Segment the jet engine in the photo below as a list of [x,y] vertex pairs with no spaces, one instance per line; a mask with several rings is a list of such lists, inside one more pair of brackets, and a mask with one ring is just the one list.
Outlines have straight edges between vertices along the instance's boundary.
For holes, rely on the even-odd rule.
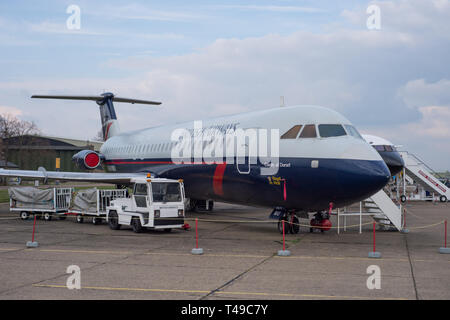
[[82,169],[92,170],[98,168],[103,160],[103,156],[96,152],[91,150],[82,150],[73,156],[72,159],[79,168]]

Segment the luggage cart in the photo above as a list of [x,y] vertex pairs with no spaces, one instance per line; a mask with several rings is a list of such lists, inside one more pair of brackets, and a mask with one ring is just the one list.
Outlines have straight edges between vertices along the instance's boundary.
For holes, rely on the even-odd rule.
[[106,208],[110,205],[111,201],[120,198],[128,198],[128,189],[108,189],[108,190],[93,188],[94,189],[79,190],[74,196],[67,214],[76,216],[76,222],[83,223],[86,217],[92,218],[92,222],[96,225],[101,224],[106,217]]
[[40,189],[32,187],[12,187],[8,189],[10,200],[10,211],[14,212],[19,212],[20,218],[23,220],[27,220],[31,216],[36,214],[38,218],[42,216],[46,221],[52,220],[53,216],[58,216],[61,221],[66,218],[65,214],[70,206],[72,196],[74,189],[72,188],[62,188]]

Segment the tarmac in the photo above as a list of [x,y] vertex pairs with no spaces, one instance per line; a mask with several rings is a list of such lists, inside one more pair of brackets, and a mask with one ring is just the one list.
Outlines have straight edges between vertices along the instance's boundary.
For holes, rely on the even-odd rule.
[[[277,252],[282,249],[282,236],[277,230],[275,221],[267,223],[270,209],[216,203],[212,213],[188,213],[187,218],[192,230],[174,230],[170,233],[149,230],[136,235],[131,229],[111,230],[106,224],[94,225],[88,221],[78,224],[72,216],[63,221],[55,219],[51,221],[37,220],[35,239],[40,246],[27,249],[26,244],[32,238],[33,220],[21,221],[16,212],[9,212],[8,204],[0,204],[0,299],[61,299],[65,300],[80,299],[189,299],[334,299],[344,300],[401,299],[450,299],[450,254],[439,254],[439,248],[444,246],[444,220],[450,217],[450,203],[411,202],[406,205],[408,233],[376,231],[376,249],[383,257],[379,259],[370,259],[367,254],[374,249],[371,217],[363,217],[363,233],[359,234],[359,217],[347,217],[347,231],[333,229],[326,232],[311,232],[307,226],[301,226],[299,234],[286,234],[286,249],[292,253],[286,257],[278,256]],[[67,283],[72,274],[67,273],[67,268],[72,265],[80,266],[81,289],[68,289]],[[201,256],[190,253],[195,246],[195,225],[194,218],[198,218],[199,246],[205,251]],[[374,268],[379,270],[379,282],[372,279]],[[333,227],[337,226],[336,216],[332,216]],[[307,225],[309,220],[300,219],[300,223]]]

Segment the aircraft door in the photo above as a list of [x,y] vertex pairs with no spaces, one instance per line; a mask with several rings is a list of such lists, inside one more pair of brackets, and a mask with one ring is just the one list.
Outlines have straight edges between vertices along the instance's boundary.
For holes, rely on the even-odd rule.
[[237,169],[240,174],[249,174],[251,169],[250,155],[249,148],[249,142],[247,138],[245,141],[239,142],[238,140],[238,146],[236,154],[236,163]]

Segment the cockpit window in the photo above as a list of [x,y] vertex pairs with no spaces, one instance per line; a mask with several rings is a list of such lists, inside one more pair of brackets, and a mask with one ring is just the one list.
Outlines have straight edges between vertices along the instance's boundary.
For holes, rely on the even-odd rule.
[[323,138],[332,137],[343,136],[347,135],[342,125],[336,124],[323,124],[318,126],[319,128],[320,136]]
[[281,136],[281,139],[296,139],[297,136],[302,127],[302,125],[296,125],[290,129],[285,133]]
[[378,151],[381,151],[392,152],[396,151],[396,148],[394,146],[388,145],[376,145],[372,146]]
[[364,140],[362,136],[359,133],[355,127],[351,125],[345,125],[346,131],[347,129],[348,134],[356,138],[358,138],[362,140]]
[[316,138],[317,136],[315,125],[305,125],[300,135],[300,138]]

